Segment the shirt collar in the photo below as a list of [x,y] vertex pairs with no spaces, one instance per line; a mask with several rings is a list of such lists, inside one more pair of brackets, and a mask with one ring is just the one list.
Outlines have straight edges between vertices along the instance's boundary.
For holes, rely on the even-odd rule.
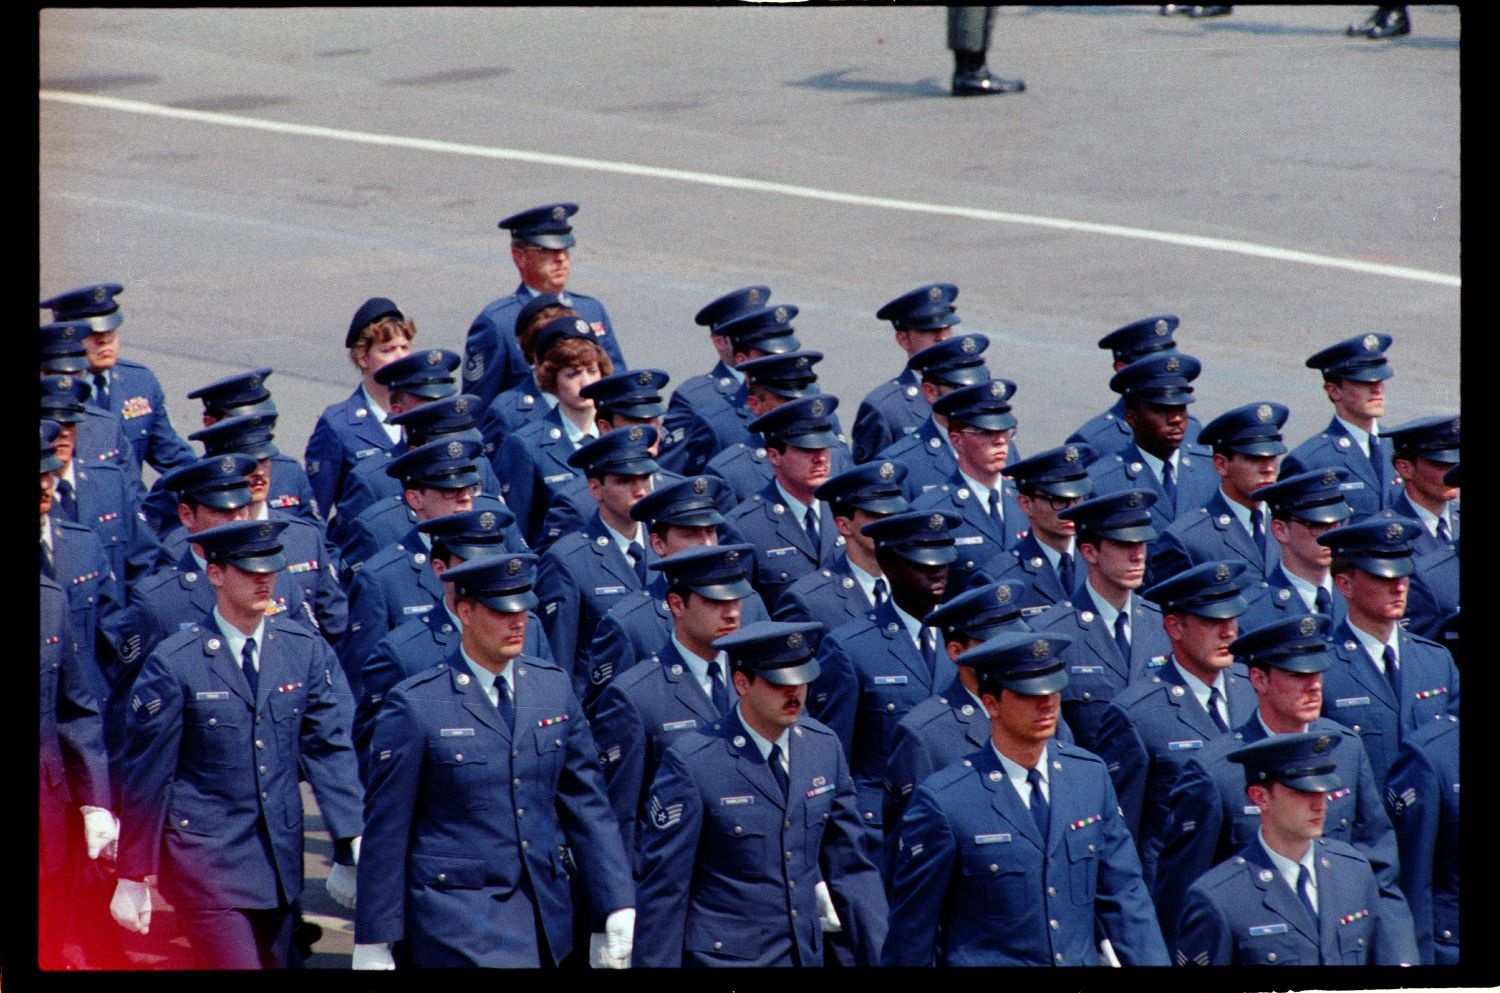
[[[1031,770],[1003,755],[991,740],[991,749],[999,760],[1006,777],[1024,801],[1029,797],[1028,775]],[[1049,786],[1046,749],[1044,750],[1035,768],[1039,772],[1043,786]],[[1050,793],[1050,789],[1046,789],[1043,794]]]
[[473,676],[492,704],[498,704],[498,693],[494,686],[497,678],[504,679],[511,699],[515,700],[514,687],[514,678],[511,665],[507,664],[499,674],[492,673],[487,669],[475,662],[460,644],[460,651],[463,659]]
[[238,663],[247,639],[255,637],[257,668],[259,665],[260,652],[264,644],[264,631],[265,623],[263,615],[258,622],[255,630],[247,635],[225,619],[216,605],[212,610],[212,616],[220,632],[224,637],[233,659]]
[[811,505],[803,503],[790,496],[782,486],[778,479],[774,484],[783,501],[794,516],[794,520],[801,526],[808,510],[810,505],[818,515],[821,527],[821,502],[814,498]]
[[1217,688],[1221,698],[1227,700],[1227,696],[1224,675],[1222,671],[1217,673],[1212,683],[1205,683],[1189,672],[1174,658],[1172,663],[1178,673],[1182,677],[1185,684],[1207,713],[1211,688]]
[[1257,837],[1261,846],[1277,871],[1295,894],[1297,890],[1297,885],[1300,868],[1305,866],[1308,870],[1311,880],[1311,887],[1315,895],[1317,890],[1317,877],[1314,853],[1314,845],[1310,843],[1301,861],[1294,861],[1274,851],[1265,841],[1263,830],[1258,830]]
[[767,740],[755,732],[744,719],[740,711],[740,705],[736,701],[735,708],[736,718],[746,733],[750,742],[754,744],[758,751],[763,762],[768,762],[772,745],[775,744],[780,746],[783,759],[789,763],[789,744],[790,740],[789,729],[784,729],[780,737],[774,742]]
[[1393,630],[1389,642],[1382,642],[1350,622],[1349,627],[1361,645],[1380,671],[1384,673],[1384,649],[1389,646],[1395,654],[1399,665],[1400,657],[1399,644],[1399,625]]
[[959,475],[962,480],[980,501],[982,510],[988,514],[992,491],[1001,492],[1001,485],[999,480],[994,487],[986,486],[959,470]]
[[[1368,459],[1369,453],[1369,439],[1372,434],[1335,415],[1335,419],[1355,442]],[[1376,421],[1374,433],[1378,436],[1380,430]]]
[[888,602],[919,649],[921,648],[920,636],[924,626],[921,620],[910,615],[897,605],[896,600],[892,596]]
[[[626,554],[629,547],[632,543],[639,543],[644,550],[646,542],[642,540],[644,536],[644,526],[637,521],[637,533],[634,539],[625,536],[616,531],[605,521],[602,515],[600,519],[606,532],[612,540],[622,555]],[[651,553],[647,552],[647,558],[649,559]]]
[[[1165,462],[1137,445],[1137,449],[1146,463],[1153,471],[1158,481],[1162,481],[1163,477],[1162,468]],[[1180,448],[1172,453],[1169,459],[1164,461],[1170,461],[1174,469],[1174,476],[1180,476]]]
[[874,588],[876,580],[884,577],[869,574],[846,556],[846,560],[852,577],[861,588],[872,605],[875,601]]

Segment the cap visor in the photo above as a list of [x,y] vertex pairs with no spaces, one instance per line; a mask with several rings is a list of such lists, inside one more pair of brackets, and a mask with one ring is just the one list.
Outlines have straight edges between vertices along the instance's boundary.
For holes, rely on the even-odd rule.
[[50,373],[80,373],[88,370],[89,364],[86,355],[71,355],[43,356],[41,363],[41,368]]
[[899,547],[887,546],[886,550],[911,563],[924,566],[938,566],[954,563],[958,557],[956,549],[953,545],[927,547]]
[[1243,596],[1237,595],[1227,599],[1181,609],[1196,616],[1208,619],[1226,619],[1242,616],[1249,608],[1249,603]]
[[476,598],[479,602],[493,610],[505,613],[515,613],[532,610],[539,604],[539,599],[533,590],[529,588],[523,591],[493,596]]
[[1019,678],[1005,678],[1000,681],[1002,686],[1019,694],[1029,696],[1044,696],[1059,692],[1067,686],[1069,681],[1068,673],[1064,667],[1060,666],[1054,670],[1036,675],[1030,675]]
[[1149,542],[1154,540],[1160,535],[1153,525],[1148,523],[1141,525],[1104,530],[1090,532],[1098,537],[1124,542]]
[[1274,780],[1296,791],[1308,793],[1327,793],[1341,788],[1343,784],[1341,777],[1334,771],[1321,774],[1284,778],[1273,776]]
[[872,497],[867,499],[855,499],[847,501],[854,507],[873,514],[893,514],[906,512],[911,509],[910,505],[903,495],[897,494]]
[[1231,451],[1244,455],[1264,457],[1286,454],[1287,448],[1279,438],[1252,441],[1229,445]]
[[793,435],[787,435],[781,436],[785,443],[800,448],[813,450],[832,448],[840,444],[840,439],[832,430]]
[[1412,575],[1414,571],[1414,560],[1410,554],[1392,557],[1380,557],[1357,555],[1351,555],[1350,560],[1356,567],[1371,575],[1383,578],[1398,578]]
[[1269,667],[1292,673],[1307,674],[1328,671],[1334,665],[1331,656],[1324,652],[1312,652],[1305,654],[1299,654],[1281,657],[1263,663]]
[[569,248],[575,245],[576,240],[571,233],[549,233],[546,234],[523,235],[522,240],[539,247],[556,250]]
[[241,558],[221,560],[221,564],[231,565],[245,572],[260,574],[267,574],[279,572],[285,569],[288,564],[286,557],[281,551],[271,554]]
[[92,333],[100,333],[117,329],[123,322],[123,313],[118,309],[111,313],[104,315],[81,317],[75,319],[86,322],[89,326]]
[[718,526],[724,523],[724,518],[714,508],[703,508],[660,516],[653,519],[656,524],[687,527]]
[[1336,502],[1307,507],[1293,508],[1289,510],[1290,516],[1299,521],[1306,523],[1335,524],[1347,520],[1353,513],[1352,509],[1343,499]]
[[720,601],[740,600],[749,597],[753,592],[753,588],[747,580],[742,579],[734,582],[697,586],[689,586],[690,590],[709,600]]
[[760,338],[748,338],[742,337],[736,340],[735,344],[741,347],[755,349],[768,354],[783,354],[800,350],[800,341],[792,334],[776,334]]
[[810,657],[798,665],[767,669],[756,669],[747,666],[743,671],[748,673],[753,672],[773,685],[792,686],[808,684],[815,680],[820,673],[820,667],[816,657]]

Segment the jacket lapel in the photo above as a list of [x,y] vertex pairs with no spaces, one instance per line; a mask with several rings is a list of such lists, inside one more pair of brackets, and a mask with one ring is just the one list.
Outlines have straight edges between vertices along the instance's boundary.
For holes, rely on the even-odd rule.
[[1272,865],[1258,838],[1243,849],[1242,854],[1248,864],[1255,867],[1250,879],[1260,892],[1263,904],[1271,914],[1284,920],[1310,941],[1315,947],[1319,947],[1321,956],[1321,945],[1318,932],[1306,909],[1291,888]]
[[982,783],[990,794],[992,807],[1011,827],[1013,831],[1024,836],[1036,847],[1045,854],[1047,847],[1037,828],[1030,811],[1022,804],[1019,794],[1008,780],[993,748],[984,748],[979,753],[974,765]]
[[737,713],[732,719],[723,722],[732,752],[736,755],[735,766],[739,774],[760,793],[780,809],[786,809],[787,802],[783,797],[766,761],[762,759],[758,748],[748,735]]

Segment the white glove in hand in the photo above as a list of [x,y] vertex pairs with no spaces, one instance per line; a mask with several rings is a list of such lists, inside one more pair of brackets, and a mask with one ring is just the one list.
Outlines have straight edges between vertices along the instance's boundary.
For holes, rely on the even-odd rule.
[[590,965],[595,968],[626,969],[630,967],[630,960],[633,948],[633,935],[636,913],[634,908],[622,908],[611,913],[606,920],[604,933],[590,935]]
[[1120,968],[1122,965],[1108,938],[1105,938],[1100,941],[1099,946],[1101,959],[1108,967]]
[[351,965],[352,969],[358,971],[391,971],[395,969],[389,943],[358,944],[354,945]]
[[326,881],[326,887],[329,897],[345,909],[354,909],[356,901],[356,886],[357,872],[356,867],[334,864]]
[[826,882],[820,880],[815,887],[815,895],[821,930],[825,933],[835,933],[842,931],[842,925],[832,901],[830,893]]
[[84,822],[84,835],[88,858],[92,860],[97,859],[102,851],[118,836],[118,823],[112,814],[106,809],[92,806],[82,806],[82,811]]
[[119,925],[130,931],[142,934],[148,934],[152,910],[149,889],[143,882],[120,878],[110,902],[110,911],[112,916]]

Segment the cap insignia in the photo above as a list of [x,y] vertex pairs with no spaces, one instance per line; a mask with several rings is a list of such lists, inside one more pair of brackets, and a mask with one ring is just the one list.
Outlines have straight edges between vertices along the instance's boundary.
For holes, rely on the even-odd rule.
[[1009,602],[1012,597],[1012,588],[1007,584],[1001,584],[996,587],[995,596],[997,602],[1004,604]]
[[97,302],[103,302],[107,296],[107,292],[103,286],[99,286],[94,289],[94,300]]
[[71,340],[76,337],[77,333],[76,329],[72,327],[63,327],[61,337],[67,340]]
[[258,376],[251,376],[248,380],[248,386],[253,389],[261,387],[261,378]]
[[273,526],[268,522],[262,524],[258,530],[259,537],[264,538],[270,538],[273,534]]
[[438,365],[442,363],[443,359],[443,353],[434,348],[433,350],[427,353],[427,365]]
[[1143,499],[1142,495],[1140,491],[1132,491],[1128,494],[1127,505],[1133,508],[1141,506]]
[[1064,448],[1063,457],[1065,463],[1074,463],[1079,461],[1081,457],[1078,449],[1074,446],[1070,445]]
[[1317,631],[1317,622],[1315,617],[1309,615],[1303,618],[1299,625],[1299,633],[1305,636],[1311,636]]
[[939,286],[934,285],[929,287],[927,293],[929,299],[934,301],[939,300],[942,296],[942,292]]
[[496,515],[490,511],[484,511],[479,518],[479,523],[481,530],[488,531],[492,531],[496,528],[497,520]]
[[1379,347],[1379,340],[1377,336],[1373,334],[1367,334],[1362,340],[1362,345],[1366,351],[1376,351]]
[[700,495],[706,493],[709,488],[708,480],[704,477],[700,476],[695,479],[693,483],[693,492]]
[[942,514],[935,513],[930,516],[928,521],[930,529],[934,531],[942,530],[944,526],[944,519]]
[[455,400],[452,406],[453,412],[457,414],[466,414],[469,408],[469,400],[460,398]]
[[647,371],[641,371],[637,377],[637,384],[643,386],[650,386],[653,381],[653,376],[651,372]]
[[806,356],[799,356],[794,363],[795,368],[800,370],[808,368],[810,364],[810,359]]
[[507,565],[506,570],[508,575],[513,576],[518,575],[524,568],[523,561],[519,558],[512,558]]
[[1270,404],[1261,404],[1256,409],[1255,414],[1258,421],[1262,423],[1269,423],[1273,418],[1273,412]]
[[1452,422],[1451,427],[1451,431],[1456,435],[1460,433],[1460,422],[1459,418],[1455,418]]
[[1163,366],[1164,371],[1171,373],[1176,373],[1180,371],[1181,364],[1179,359],[1176,355],[1168,357]]
[[1315,752],[1320,754],[1326,752],[1332,745],[1333,737],[1325,735],[1317,738],[1313,743],[1313,748]]
[[233,472],[235,468],[235,461],[233,457],[226,455],[221,461],[219,465],[220,471],[225,474],[229,474]]
[[788,318],[786,307],[778,307],[775,310],[773,315],[777,323],[785,323]]
[[825,411],[825,402],[821,399],[815,399],[809,407],[809,411],[815,416],[821,416]]
[[1168,323],[1165,319],[1159,319],[1155,322],[1154,329],[1155,336],[1163,336],[1167,334],[1169,330]]
[[580,318],[575,321],[575,329],[578,334],[583,335],[587,335],[591,333],[591,329],[586,321]]
[[884,462],[879,467],[877,471],[879,478],[883,480],[889,480],[893,478],[895,473],[893,463],[889,462]]
[[732,566],[736,565],[740,558],[740,554],[737,550],[726,551],[723,561],[726,566]]
[[796,649],[801,647],[804,640],[803,635],[799,632],[794,632],[787,637],[786,642],[788,648]]
[[960,347],[962,352],[966,354],[971,354],[977,350],[977,344],[973,337],[966,336],[962,340]]
[[1214,579],[1219,582],[1223,582],[1228,580],[1230,571],[1228,564],[1221,561],[1216,567],[1214,571]]
[[1327,469],[1321,477],[1321,481],[1324,486],[1331,486],[1337,481],[1337,475],[1336,471],[1332,469]]
[[455,440],[449,442],[445,449],[445,453],[452,458],[457,458],[461,456],[463,452],[463,446],[460,441]]
[[1004,395],[1006,390],[1004,381],[996,380],[991,383],[990,390],[991,397],[999,397]]
[[555,221],[560,221],[564,220],[566,216],[566,209],[560,205],[553,207],[551,213],[552,219]]
[[1032,646],[1032,657],[1035,659],[1042,659],[1047,657],[1050,647],[1049,642],[1045,639],[1037,639]]
[[762,297],[758,288],[751,288],[746,296],[747,302],[753,305],[759,304]]

